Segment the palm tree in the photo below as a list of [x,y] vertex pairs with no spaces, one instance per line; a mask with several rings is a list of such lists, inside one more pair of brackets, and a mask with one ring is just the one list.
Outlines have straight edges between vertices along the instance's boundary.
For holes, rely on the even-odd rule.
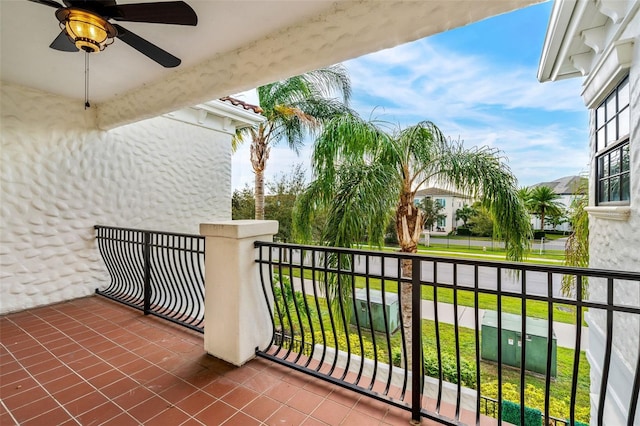
[[475,216],[476,212],[474,208],[466,204],[464,204],[462,208],[457,209],[455,213],[455,220],[462,220],[463,222],[463,227],[467,228],[467,224],[469,220],[469,219]]
[[523,202],[529,213],[534,214],[531,210],[531,200],[532,188],[528,187],[521,187],[518,191],[518,195],[519,197]]
[[[326,120],[344,112],[351,93],[350,79],[345,68],[339,64],[262,86],[257,89],[258,99],[267,121],[257,126],[239,130],[234,137],[233,144],[234,149],[248,137],[251,141],[250,151],[252,168],[255,174],[255,219],[264,220],[264,173],[271,146],[284,140],[297,154],[306,136],[318,131]],[[341,100],[334,98],[335,95],[341,96]]]
[[[571,223],[572,231],[565,244],[565,265],[575,267],[589,267],[589,219],[588,212],[584,209],[589,206],[588,193],[588,180],[584,178],[579,181],[578,185],[574,190],[574,198],[570,206],[569,213],[569,222]],[[571,275],[564,275],[562,279],[562,291],[565,296],[570,296],[576,289],[577,276]],[[588,281],[586,277],[581,277],[582,291],[582,295],[587,295],[588,287]]]
[[[423,184],[434,181],[451,186],[481,200],[495,217],[498,234],[505,239],[508,259],[521,260],[524,256],[531,230],[526,209],[517,195],[516,179],[494,150],[486,147],[465,149],[460,141],[447,141],[440,131],[433,123],[426,121],[393,133],[387,132],[375,122],[368,122],[353,114],[346,114],[329,121],[314,146],[312,168],[315,179],[298,199],[294,215],[294,228],[301,239],[309,241],[315,212],[326,211],[327,219],[322,241],[334,246],[349,247],[366,236],[370,244],[381,246],[390,210],[395,216],[395,226],[401,252],[415,254],[425,218],[422,211],[414,205],[415,191]],[[402,321],[407,345],[411,346],[411,281],[406,279],[401,286]],[[411,261],[403,261],[402,270],[404,279],[411,277]]]
[[555,194],[551,188],[543,185],[533,188],[530,193],[529,203],[529,207],[532,213],[536,215],[540,218],[540,229],[544,231],[545,216],[548,214],[559,214],[562,207],[560,203],[556,200],[560,199],[559,195]]
[[444,208],[436,201],[431,198],[427,197],[422,199],[418,206],[422,209],[423,217],[424,224],[423,225],[425,229],[432,230],[433,225],[437,224],[439,220],[446,218],[446,214],[441,213]]

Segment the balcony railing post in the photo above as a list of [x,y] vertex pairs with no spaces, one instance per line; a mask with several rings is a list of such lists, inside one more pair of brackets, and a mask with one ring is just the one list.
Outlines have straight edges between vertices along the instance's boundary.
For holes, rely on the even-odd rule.
[[144,278],[143,290],[144,304],[143,310],[145,315],[149,314],[151,310],[151,272],[150,263],[151,241],[151,232],[143,232],[143,256]]
[[420,424],[423,389],[422,360],[422,348],[421,305],[420,260],[416,258],[412,258],[412,314],[411,318],[412,326],[412,344],[411,348],[412,362],[411,368],[412,374],[412,399],[411,403],[412,409],[412,422],[416,424]]
[[273,331],[267,306],[264,300],[260,282],[260,271],[263,266],[255,262],[256,256],[255,241],[271,241],[278,230],[278,221],[265,221],[239,220],[200,224],[200,233],[205,236],[205,299],[204,348],[207,353],[238,366],[242,365],[254,357],[257,347],[264,348],[270,343]]

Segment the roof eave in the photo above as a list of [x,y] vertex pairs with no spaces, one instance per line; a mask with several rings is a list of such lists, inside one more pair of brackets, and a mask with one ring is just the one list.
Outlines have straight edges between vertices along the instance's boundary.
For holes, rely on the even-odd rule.
[[577,2],[573,0],[556,0],[553,6],[538,68],[537,77],[540,82],[555,81],[561,79],[579,76],[581,75],[579,71],[575,70],[569,73],[559,73],[568,51],[569,47],[577,29],[577,25],[583,12],[587,2]]

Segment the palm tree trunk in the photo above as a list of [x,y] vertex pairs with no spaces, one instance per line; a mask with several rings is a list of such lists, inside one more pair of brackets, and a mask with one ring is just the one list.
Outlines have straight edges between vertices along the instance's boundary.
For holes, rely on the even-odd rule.
[[255,220],[264,220],[264,171],[266,167],[266,162],[269,156],[269,148],[264,137],[261,134],[252,141],[250,148],[250,153],[252,166],[255,176],[255,185],[254,189],[255,201]]
[[[400,252],[409,253],[416,253],[420,235],[422,231],[423,227],[424,218],[421,210],[416,207],[413,202],[414,192],[405,189],[401,194],[396,214],[396,230],[400,247]],[[411,367],[412,358],[411,354],[412,342],[412,280],[412,262],[409,258],[402,261],[402,275],[400,292],[401,314],[403,331],[407,348],[406,361],[407,368]]]
[[545,209],[541,210],[540,218],[541,222],[541,230],[544,231],[545,212],[545,211],[543,210]]
[[255,186],[254,190],[255,198],[255,220],[264,220],[264,170],[256,170],[255,173]]

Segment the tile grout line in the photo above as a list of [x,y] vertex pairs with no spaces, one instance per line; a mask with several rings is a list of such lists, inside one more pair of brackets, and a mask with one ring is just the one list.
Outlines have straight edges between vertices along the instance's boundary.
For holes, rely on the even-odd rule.
[[[36,377],[32,375],[27,366],[25,366],[15,357],[13,353],[9,351],[12,357],[43,390],[75,421],[80,424],[76,417],[69,412],[65,407]],[[34,340],[47,352],[54,358],[59,361],[64,365],[68,367],[68,363],[61,360],[58,356],[54,354],[25,328],[17,324],[13,319],[6,318],[13,324]],[[70,368],[71,371],[85,383],[92,387],[96,391],[104,397],[110,402],[117,406],[123,412],[129,414],[129,410],[124,409],[86,379],[75,370]],[[77,344],[84,346],[74,338],[37,314],[32,313],[33,316],[44,322]],[[102,338],[108,341],[139,359],[143,359],[137,354],[131,351],[118,343],[98,332],[95,332]],[[105,360],[102,360],[114,370],[118,371],[141,386],[143,386],[134,378],[123,372],[117,367]],[[156,396],[167,402],[168,406],[172,404],[154,391],[149,390]],[[55,310],[78,323],[76,319],[65,313]],[[191,418],[194,417],[189,413],[184,413]],[[161,368],[167,373],[172,374],[171,372]],[[141,404],[147,400],[141,402],[132,408]],[[182,379],[176,376],[178,380]]]
[[[80,424],[70,412],[66,408],[64,404],[60,403],[38,379],[29,371],[28,367],[23,365],[15,356],[9,349],[9,353],[12,357],[25,371],[46,393],[50,397],[57,403],[59,407],[63,409],[79,426]],[[52,353],[43,345],[38,341],[40,340],[34,338],[33,335],[9,318],[8,320],[30,337],[37,341],[40,346],[51,355],[57,359],[57,357]],[[42,415],[54,410],[50,410],[45,413],[41,413]],[[16,425],[20,423],[16,421]],[[9,414],[12,412],[8,410]],[[12,415],[12,418],[16,419]],[[34,416],[33,418],[38,416]]]

